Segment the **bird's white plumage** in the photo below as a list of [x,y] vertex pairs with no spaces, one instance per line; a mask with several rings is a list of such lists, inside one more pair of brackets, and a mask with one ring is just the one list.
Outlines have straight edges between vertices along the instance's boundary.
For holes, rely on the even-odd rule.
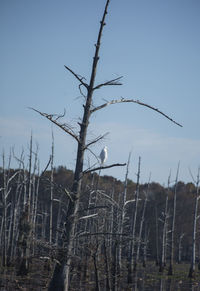
[[99,158],[100,156],[101,164],[104,164],[107,159],[108,155],[107,146],[104,146],[104,147],[101,152]]

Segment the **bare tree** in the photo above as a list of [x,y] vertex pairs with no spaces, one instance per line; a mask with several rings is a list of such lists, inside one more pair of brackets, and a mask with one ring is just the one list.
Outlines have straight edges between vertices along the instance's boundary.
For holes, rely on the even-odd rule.
[[159,239],[158,230],[158,215],[157,211],[158,213],[157,207],[158,207],[156,203],[155,206],[155,223],[156,239],[156,260],[155,262],[158,267],[159,263],[159,242],[157,241],[159,241],[158,237]]
[[163,216],[161,220],[161,217],[160,219],[163,224],[162,233],[161,252],[160,259],[159,272],[163,272],[166,264],[166,254],[167,244],[168,226],[168,220],[169,216],[168,211],[168,202],[169,198],[170,184],[171,170],[168,179],[168,183],[166,199],[165,204],[165,209],[162,216]]
[[33,147],[32,132],[31,134],[30,140],[29,153],[29,165],[28,174],[29,172],[28,177],[28,193],[27,197],[28,213],[28,221],[30,221],[31,217],[30,218],[31,208],[31,196],[32,190],[31,192],[32,188],[32,174],[31,169],[32,171],[32,159],[33,151]]
[[[123,229],[126,209],[125,210],[126,203],[125,205],[127,198],[127,189],[128,179],[129,167],[131,155],[131,153],[129,153],[127,165],[126,170],[124,185],[123,199],[122,202],[122,210],[120,222],[120,233],[123,233]],[[119,261],[120,271],[122,268],[122,245],[123,241],[122,240],[123,236],[121,234],[120,238],[119,253]]]
[[2,155],[3,163],[2,173],[3,175],[3,184],[1,189],[0,187],[1,198],[0,205],[1,203],[2,212],[2,216],[0,230],[0,246],[2,258],[2,262],[3,266],[7,266],[7,265],[9,261],[8,250],[11,250],[12,246],[13,227],[14,225],[14,207],[15,209],[14,200],[11,196],[12,186],[12,181],[20,174],[20,170],[13,173],[12,174],[10,166],[11,164],[11,151],[9,155],[7,169],[6,168],[5,154],[4,151]]
[[136,232],[136,224],[138,209],[139,194],[140,182],[140,171],[141,161],[141,157],[139,157],[138,163],[137,182],[136,186],[135,197],[134,196],[135,203],[134,207],[132,211],[131,228],[131,234],[132,238],[130,242],[128,260],[128,283],[132,283],[132,279],[134,266],[134,254],[135,250]]
[[177,187],[179,171],[180,161],[178,164],[176,176],[174,191],[173,209],[172,220],[171,237],[170,254],[170,263],[168,273],[168,275],[173,275],[173,269],[174,253],[174,237],[175,227],[176,211]]
[[[36,146],[36,152],[33,151],[33,138],[31,133],[29,148],[28,174],[27,176],[27,171],[24,166],[23,158],[19,159],[21,165],[22,162],[24,175],[23,176],[24,195],[23,200],[23,211],[20,212],[19,222],[18,225],[19,231],[18,240],[18,244],[20,255],[20,261],[18,271],[18,275],[27,275],[29,268],[29,263],[31,252],[34,249],[33,244],[32,236],[34,229],[35,202],[37,199],[38,190],[37,186],[36,171],[38,167],[38,146]],[[33,162],[33,156],[35,157]]]
[[199,193],[200,174],[200,166],[198,169],[196,181],[195,181],[194,177],[193,180],[196,185],[196,193],[194,209],[193,226],[193,233],[192,248],[191,265],[189,271],[188,277],[191,278],[193,278],[195,275],[195,269],[196,247],[196,241],[197,225],[197,221],[199,217],[198,214],[198,202],[200,198]]
[[[78,214],[82,180],[84,173],[88,172],[83,170],[85,151],[90,149],[88,148],[104,137],[103,134],[91,141],[87,142],[87,134],[90,118],[93,113],[110,105],[129,102],[144,106],[153,110],[180,126],[182,125],[179,124],[157,108],[139,101],[139,100],[121,98],[121,99],[112,100],[95,107],[93,105],[93,95],[96,90],[108,86],[116,86],[121,85],[120,81],[122,77],[119,77],[96,85],[95,82],[99,58],[99,53],[103,29],[105,25],[105,20],[110,0],[106,0],[106,2],[102,18],[100,22],[100,26],[96,43],[91,72],[89,84],[85,83],[85,78],[76,73],[70,68],[67,66],[64,67],[78,80],[81,94],[83,95],[82,88],[86,89],[85,103],[83,106],[84,109],[81,123],[79,123],[80,129],[78,134],[74,128],[66,123],[62,123],[60,119],[62,115],[49,114],[43,113],[35,109],[34,110],[63,130],[73,138],[77,143],[77,153],[73,185],[71,189],[70,198],[65,229],[66,236],[64,240],[65,247],[65,251],[59,255],[59,264],[56,265],[54,274],[51,282],[49,288],[50,291],[52,290],[57,291],[68,290],[69,286],[69,277],[73,244],[73,238],[75,230],[75,226],[78,220],[77,212]],[[103,166],[96,168],[90,169],[89,172],[100,169],[105,169],[114,166],[122,166],[122,164],[116,164],[108,166]]]
[[50,193],[50,211],[49,228],[49,242],[52,243],[52,239],[53,237],[52,233],[53,229],[53,189],[54,191],[53,182],[53,177],[54,171],[53,167],[54,159],[54,139],[53,130],[52,132],[52,144],[51,161],[51,176],[50,180],[51,178]]
[[150,177],[149,180],[147,187],[147,190],[145,191],[144,192],[145,197],[144,202],[142,214],[141,218],[140,225],[139,233],[137,241],[137,250],[135,254],[134,269],[134,271],[136,271],[138,262],[139,260],[140,250],[142,243],[142,235],[143,227],[145,219],[145,213],[148,199],[150,183]]

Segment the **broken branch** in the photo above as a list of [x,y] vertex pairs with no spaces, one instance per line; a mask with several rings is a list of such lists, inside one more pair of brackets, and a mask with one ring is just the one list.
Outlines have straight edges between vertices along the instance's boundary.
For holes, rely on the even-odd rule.
[[84,81],[83,83],[83,79],[85,78],[81,77],[68,67],[69,66],[64,65],[64,67],[76,77],[81,84],[87,88],[88,88],[88,83],[87,85]]
[[[53,114],[51,114],[43,113],[33,108],[30,107],[28,108],[38,113],[44,117],[45,117],[53,123],[59,127],[71,136],[79,143],[79,139],[77,135],[73,132],[72,128],[66,124],[64,123],[62,124],[58,122],[58,120],[59,118],[64,116],[65,115],[60,115],[60,116]],[[56,115],[56,119],[55,117]]]

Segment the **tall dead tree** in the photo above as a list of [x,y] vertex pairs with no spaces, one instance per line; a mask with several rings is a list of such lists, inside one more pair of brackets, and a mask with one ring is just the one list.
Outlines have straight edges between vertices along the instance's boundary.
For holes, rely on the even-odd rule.
[[81,187],[82,179],[84,174],[95,170],[104,169],[116,166],[122,166],[122,164],[117,164],[95,168],[84,171],[83,166],[85,151],[92,145],[102,139],[105,135],[100,135],[95,139],[87,143],[87,134],[90,118],[93,113],[110,105],[120,103],[125,103],[129,102],[144,106],[153,110],[180,126],[182,126],[172,119],[167,115],[156,108],[152,106],[139,101],[139,100],[121,98],[117,100],[112,100],[95,107],[92,102],[94,93],[96,90],[106,86],[121,85],[120,81],[122,77],[119,77],[103,83],[95,85],[96,74],[98,65],[102,34],[105,24],[105,20],[110,0],[106,0],[106,2],[102,18],[100,22],[100,26],[96,43],[91,72],[89,84],[85,83],[85,78],[82,77],[67,66],[64,67],[78,80],[81,94],[83,95],[82,88],[86,89],[85,101],[82,119],[83,120],[79,123],[80,129],[77,134],[72,126],[61,122],[60,118],[64,116],[52,114],[46,114],[32,108],[34,110],[63,130],[73,138],[77,143],[77,152],[76,161],[73,184],[70,195],[66,224],[65,223],[66,236],[64,240],[65,246],[65,252],[60,255],[59,260],[60,262],[56,265],[53,277],[48,290],[60,291],[69,289],[69,277],[71,261],[71,257],[73,244],[73,239],[76,223],[78,219],[77,213],[79,208],[79,203],[81,192]]
[[176,208],[177,192],[177,185],[178,181],[179,169],[180,163],[178,163],[178,165],[176,177],[174,191],[173,207],[172,222],[171,233],[171,237],[170,254],[170,262],[169,266],[168,275],[173,275],[173,269],[174,253],[174,238],[175,228],[176,212]]
[[31,202],[32,186],[32,171],[31,173],[32,165],[33,148],[32,132],[31,134],[29,150],[29,167],[28,171],[29,175],[28,180],[28,187],[27,191],[28,189],[27,197],[28,213],[28,219],[30,222],[31,217],[30,212],[31,214]]
[[196,260],[195,262],[196,256],[196,242],[197,224],[197,220],[198,220],[200,216],[198,216],[198,202],[200,198],[199,193],[200,175],[200,168],[199,166],[198,171],[196,181],[193,179],[196,183],[196,193],[194,209],[193,226],[193,233],[192,248],[191,263],[188,276],[190,278],[194,278],[195,274],[195,266]]
[[128,283],[132,283],[133,281],[134,260],[135,245],[136,239],[136,225],[138,209],[139,194],[140,182],[140,171],[141,161],[141,157],[139,157],[138,164],[137,180],[136,187],[135,195],[134,199],[135,204],[133,210],[132,209],[131,226],[131,236],[132,238],[130,242],[128,258]]
[[49,242],[52,243],[53,235],[53,191],[54,189],[53,182],[54,168],[53,170],[54,156],[54,139],[53,130],[52,132],[52,144],[51,161],[51,171],[50,184],[51,182],[50,189],[50,211],[48,212],[50,212],[49,216],[50,214],[49,223]]
[[159,268],[159,272],[163,272],[166,265],[166,254],[167,244],[168,226],[168,217],[169,219],[168,210],[168,202],[169,198],[170,184],[171,170],[168,179],[168,185],[166,198],[165,205],[165,209],[163,213],[162,212],[163,216],[162,219],[160,219],[163,224],[162,235],[161,250],[160,259]]
[[158,214],[157,205],[155,205],[155,223],[156,239],[156,258],[155,262],[158,267],[159,264],[159,246],[158,237],[159,239],[158,234]]
[[[17,274],[20,275],[27,275],[29,270],[29,266],[31,238],[32,224],[32,219],[33,195],[33,180],[34,174],[32,174],[33,144],[32,133],[31,133],[29,149],[29,153],[28,174],[28,180],[27,178],[26,171],[25,169],[24,174],[24,192],[24,203],[24,207],[23,211],[20,215],[19,224],[19,230],[18,243],[20,251],[20,260],[18,272]],[[36,155],[35,164],[37,164],[37,157]],[[28,186],[26,187],[27,180],[29,181],[28,182]],[[36,168],[36,166],[35,165],[34,168],[34,172]]]
[[5,155],[3,152],[3,188],[1,189],[2,191],[2,200],[1,202],[3,206],[3,212],[1,224],[1,238],[2,240],[0,244],[1,245],[2,255],[3,261],[2,259],[3,265],[4,266],[8,265],[7,264],[7,235],[6,237],[7,231],[7,193],[7,176],[5,166]]
[[[124,185],[123,198],[122,203],[122,207],[121,205],[122,210],[120,222],[120,232],[121,234],[123,233],[123,229],[125,217],[125,206],[127,205],[125,205],[127,198],[127,189],[128,179],[129,167],[131,155],[131,153],[129,153],[127,164],[125,178]],[[120,270],[122,270],[122,247],[123,239],[122,235],[120,235],[119,253],[119,262]]]
[[137,251],[135,253],[134,270],[135,271],[136,271],[138,262],[139,260],[140,251],[142,243],[142,237],[143,227],[145,219],[145,213],[148,199],[149,193],[150,183],[150,179],[149,177],[148,187],[147,185],[147,190],[145,191],[144,192],[145,197],[143,207],[141,219],[140,223],[140,227],[137,241]]

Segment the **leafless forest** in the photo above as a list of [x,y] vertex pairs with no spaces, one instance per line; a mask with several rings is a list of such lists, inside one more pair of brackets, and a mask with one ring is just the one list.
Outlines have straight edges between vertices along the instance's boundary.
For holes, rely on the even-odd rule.
[[[150,179],[145,184],[141,184],[143,162],[141,156],[137,160],[131,161],[131,154],[127,155],[127,162],[123,164],[116,163],[110,165],[99,161],[92,151],[92,147],[106,136],[104,135],[97,136],[94,140],[88,140],[88,129],[90,122],[90,117],[94,114],[100,114],[104,107],[121,103],[128,103],[132,106],[140,105],[161,115],[177,126],[182,126],[157,108],[138,100],[122,98],[114,99],[98,105],[93,103],[93,96],[97,90],[107,86],[121,86],[121,77],[98,84],[96,79],[102,36],[110,1],[107,0],[103,12],[97,37],[89,81],[65,65],[67,72],[73,75],[78,84],[80,92],[84,100],[83,109],[83,114],[76,128],[64,121],[65,116],[45,113],[33,108],[30,114],[38,113],[55,125],[77,142],[77,149],[76,162],[74,172],[62,166],[54,167],[54,140],[52,135],[51,155],[45,169],[40,169],[39,162],[39,152],[31,135],[28,152],[22,151],[18,157],[13,150],[8,156],[2,153],[2,165],[0,169],[0,260],[1,274],[0,287],[9,290],[46,290],[53,291],[86,290],[178,290],[177,286],[169,285],[176,283],[171,281],[167,283],[170,287],[166,287],[163,278],[172,278],[177,275],[179,283],[187,279],[198,285],[200,264],[199,221],[199,197],[200,168],[191,173],[191,183],[186,184],[180,181],[178,163],[176,176],[172,177],[170,172],[166,180],[168,186],[164,187]],[[124,167],[124,181],[119,181],[113,177],[104,175],[104,170],[113,167]],[[96,158],[97,162],[89,168],[85,168],[84,159],[87,150]],[[129,177],[129,166],[131,162],[137,163],[137,172],[135,177]],[[18,167],[13,169],[12,164],[13,160],[18,163]],[[159,279],[159,287],[154,286],[155,278]],[[146,289],[144,284],[151,281],[150,289]]]
[[[185,263],[184,272],[186,277],[199,278],[199,260],[200,250],[199,237],[198,204],[199,192],[198,183],[191,183],[185,184],[178,180],[178,167],[176,177],[168,176],[168,186],[164,187],[157,183],[150,181],[145,184],[140,184],[143,164],[140,157],[138,162],[138,172],[134,183],[130,178],[128,171],[130,159],[126,163],[124,183],[110,176],[101,176],[97,173],[86,173],[83,178],[79,208],[77,215],[77,221],[72,240],[73,242],[71,257],[69,290],[129,290],[135,281],[135,275],[143,269],[150,273],[150,268],[158,274],[173,276],[181,265]],[[40,171],[38,154],[31,137],[30,144],[30,149],[28,153],[22,152],[21,157],[16,157],[13,152],[8,158],[3,155],[3,166],[0,173],[1,207],[0,218],[1,242],[0,255],[2,286],[7,284],[8,290],[22,286],[29,281],[29,290],[38,290],[47,289],[53,275],[56,265],[61,263],[66,251],[65,239],[66,235],[66,224],[69,202],[73,197],[70,191],[73,184],[74,172],[61,166],[56,169],[53,165],[53,159],[54,155],[52,142],[52,153],[47,169]],[[17,159],[19,166],[16,170],[11,167],[13,159]]]

